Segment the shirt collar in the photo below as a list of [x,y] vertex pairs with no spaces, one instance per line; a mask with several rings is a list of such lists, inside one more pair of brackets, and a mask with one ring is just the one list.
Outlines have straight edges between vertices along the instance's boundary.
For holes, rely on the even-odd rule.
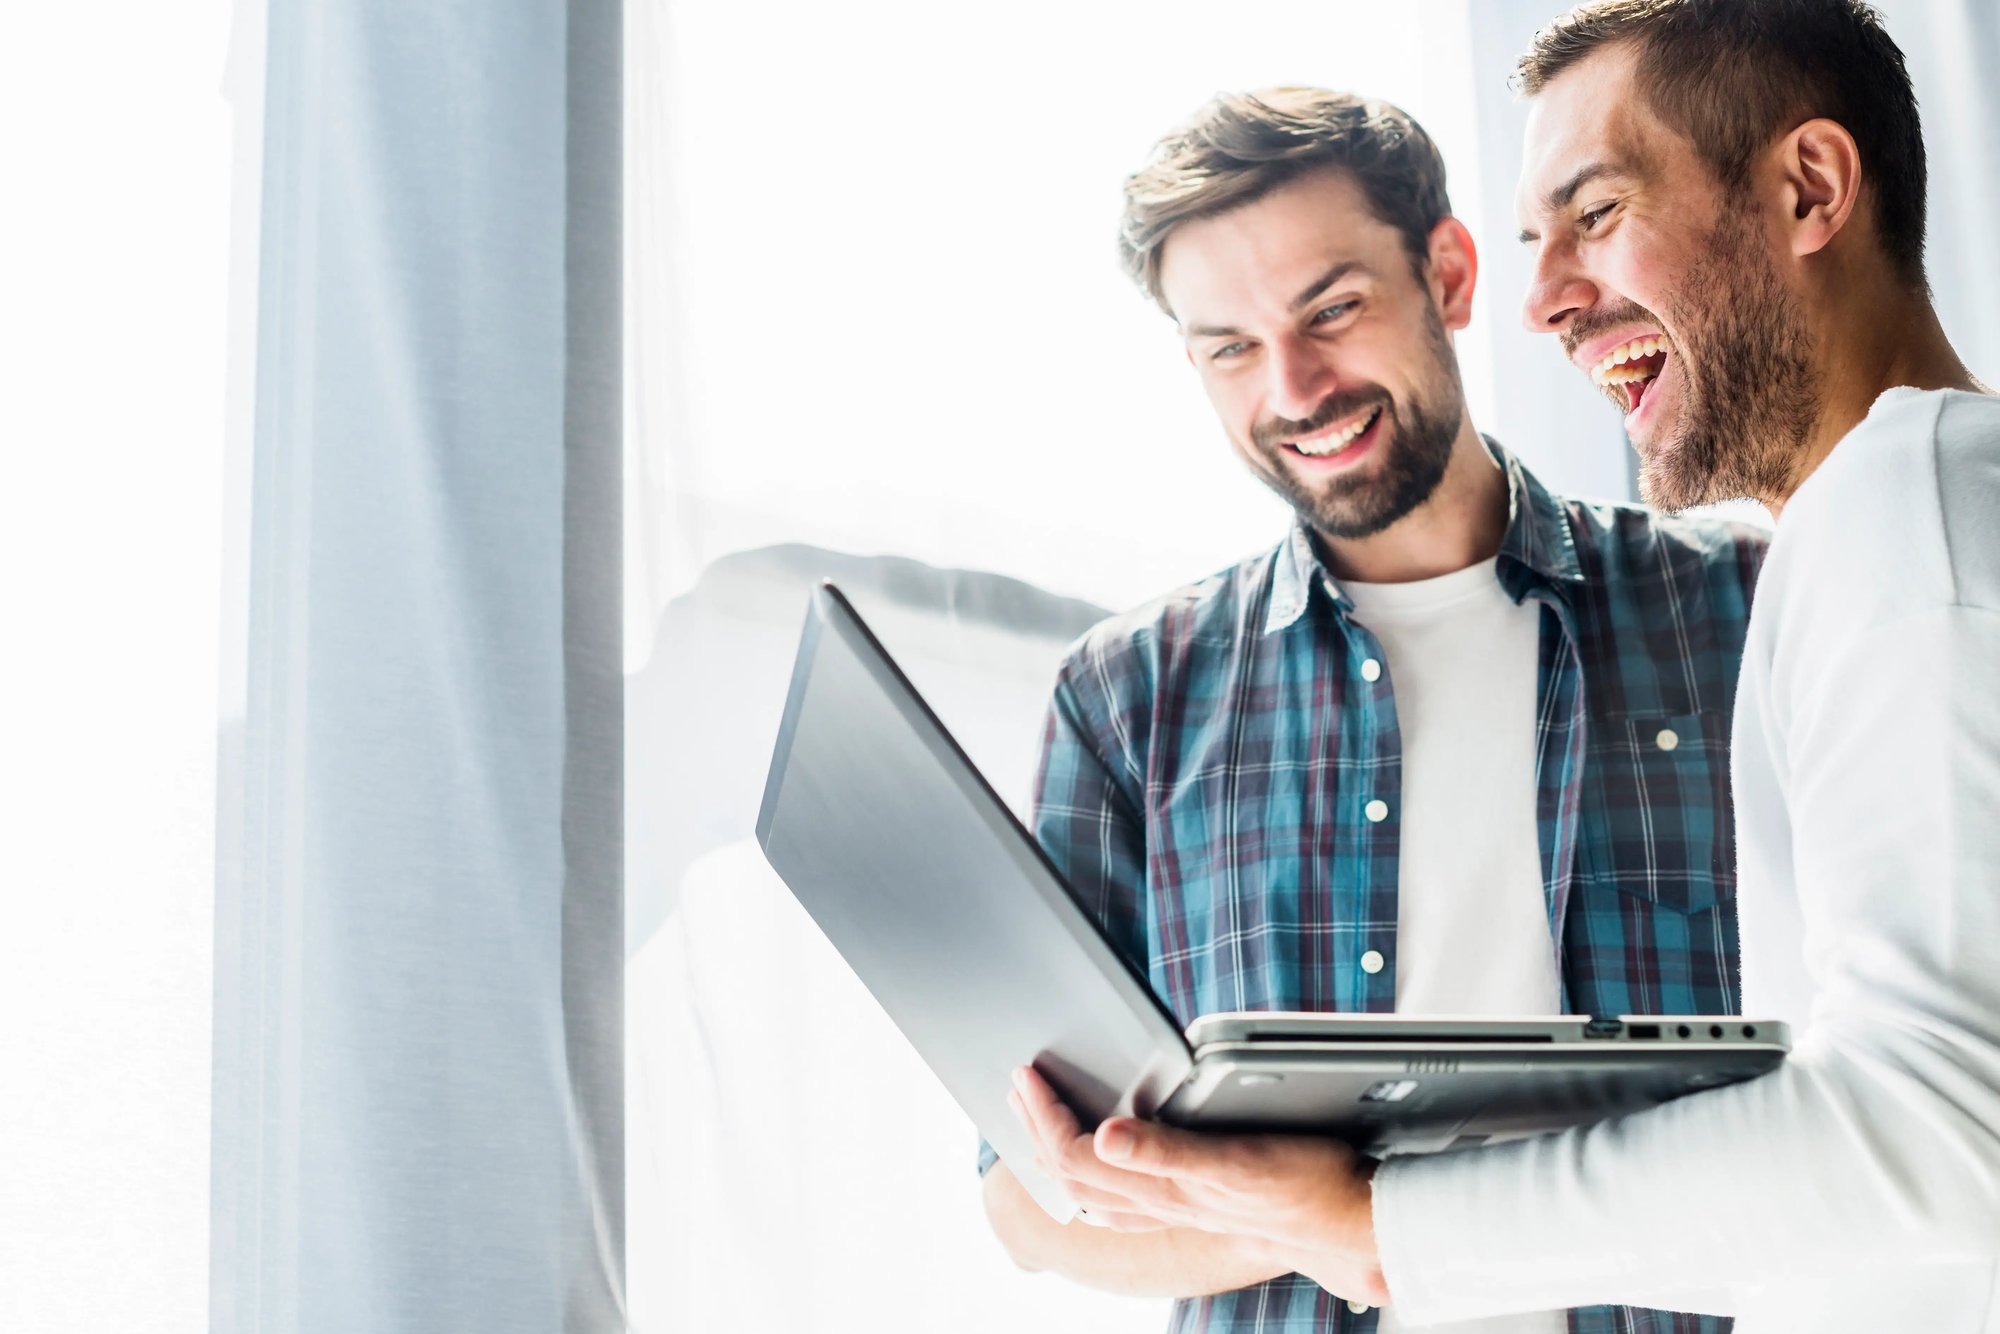
[[[1481,436],[1492,457],[1506,473],[1508,488],[1508,522],[1499,551],[1501,579],[1517,602],[1534,582],[1558,585],[1582,582],[1583,577],[1570,526],[1561,503],[1511,454],[1490,437]],[[1336,580],[1324,567],[1306,523],[1296,519],[1289,535],[1277,552],[1271,597],[1264,625],[1266,635],[1291,625],[1304,611],[1317,584],[1338,606],[1344,599]],[[1525,582],[1515,571],[1527,573]]]

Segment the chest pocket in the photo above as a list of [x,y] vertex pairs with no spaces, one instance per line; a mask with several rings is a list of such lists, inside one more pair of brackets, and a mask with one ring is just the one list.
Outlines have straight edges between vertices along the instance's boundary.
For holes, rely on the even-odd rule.
[[1614,889],[1657,905],[1692,913],[1733,901],[1735,890],[1732,820],[1728,786],[1728,719],[1719,713],[1702,712],[1674,715],[1637,715],[1598,719],[1587,741],[1576,880],[1583,890]]

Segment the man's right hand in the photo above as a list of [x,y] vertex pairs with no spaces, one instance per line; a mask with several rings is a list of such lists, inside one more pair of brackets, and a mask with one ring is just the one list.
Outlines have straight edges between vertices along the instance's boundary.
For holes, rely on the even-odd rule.
[[1071,1110],[1044,1081],[1029,1071],[1011,1100],[1035,1136],[1037,1169],[1075,1196],[1087,1200],[1086,1211],[1067,1224],[1056,1222],[1024,1189],[1004,1162],[996,1163],[985,1175],[984,1198],[990,1223],[1013,1260],[1024,1269],[1053,1271],[1092,1288],[1136,1296],[1195,1297],[1244,1288],[1291,1271],[1289,1266],[1275,1258],[1268,1243],[1251,1238],[1171,1226],[1140,1211],[1114,1207],[1129,1173],[1102,1161]]
[[1098,1155],[1093,1134],[1083,1129],[1074,1112],[1035,1071],[1023,1068],[1014,1075],[1015,1090],[1008,1095],[1009,1106],[1033,1136],[1036,1145],[1035,1168],[1058,1185],[1078,1208],[1078,1217],[1088,1224],[1124,1232],[1152,1232],[1168,1230],[1172,1225],[1134,1206],[1125,1189],[1145,1190],[1154,1184],[1151,1179],[1104,1162]]

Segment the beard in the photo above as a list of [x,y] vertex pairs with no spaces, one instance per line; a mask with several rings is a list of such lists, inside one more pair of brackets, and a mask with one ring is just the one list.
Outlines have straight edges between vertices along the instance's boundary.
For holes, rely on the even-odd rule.
[[[1663,308],[1678,333],[1673,351],[1682,379],[1683,403],[1679,421],[1640,453],[1639,492],[1647,503],[1670,512],[1736,498],[1767,500],[1789,493],[1794,464],[1823,410],[1823,377],[1811,360],[1812,343],[1798,298],[1786,288],[1743,211],[1731,211],[1713,230],[1699,259],[1666,297]],[[1630,306],[1591,323],[1601,329],[1637,318],[1665,328],[1640,307]]]
[[[1377,385],[1359,385],[1328,396],[1305,421],[1264,418],[1251,427],[1251,440],[1265,465],[1258,470],[1266,483],[1289,503],[1301,520],[1326,537],[1349,540],[1370,537],[1388,528],[1429,499],[1445,475],[1464,416],[1462,392],[1449,339],[1435,309],[1427,309],[1426,362],[1407,399],[1399,399]],[[1374,467],[1308,481],[1288,466],[1285,441],[1300,438],[1379,404],[1383,418],[1374,427],[1385,455]]]

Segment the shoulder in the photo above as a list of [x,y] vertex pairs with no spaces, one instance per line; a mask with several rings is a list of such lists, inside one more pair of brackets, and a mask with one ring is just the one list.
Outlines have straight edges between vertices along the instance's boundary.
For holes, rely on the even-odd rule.
[[1935,463],[1941,524],[1953,579],[1955,602],[2000,609],[2000,396],[1951,393],[1940,407],[1935,442]]
[[1771,535],[1770,526],[1715,512],[1666,514],[1638,504],[1570,499],[1563,502],[1580,545],[1590,547],[1606,565],[1632,566],[1663,560],[1713,566],[1730,575],[1742,574],[1746,565],[1752,578],[1768,547]]
[[1929,603],[1967,602],[2000,606],[2000,428],[2000,398],[1955,392],[1901,389],[1886,392],[1799,489],[1785,509],[1778,552],[1779,567],[1822,586],[1837,586],[1881,600],[1884,615]]
[[1230,652],[1246,633],[1255,633],[1268,605],[1278,548],[1268,550],[1202,579],[1177,588],[1096,624],[1073,643],[1063,658],[1058,686],[1113,707],[1153,696],[1162,679],[1204,655]]
[[1745,619],[1772,536],[1768,526],[1720,513],[1664,514],[1637,504],[1576,500],[1563,501],[1577,545],[1579,566],[1586,582],[1604,598],[1653,605],[1701,600],[1711,612],[1731,612],[1730,619]]

